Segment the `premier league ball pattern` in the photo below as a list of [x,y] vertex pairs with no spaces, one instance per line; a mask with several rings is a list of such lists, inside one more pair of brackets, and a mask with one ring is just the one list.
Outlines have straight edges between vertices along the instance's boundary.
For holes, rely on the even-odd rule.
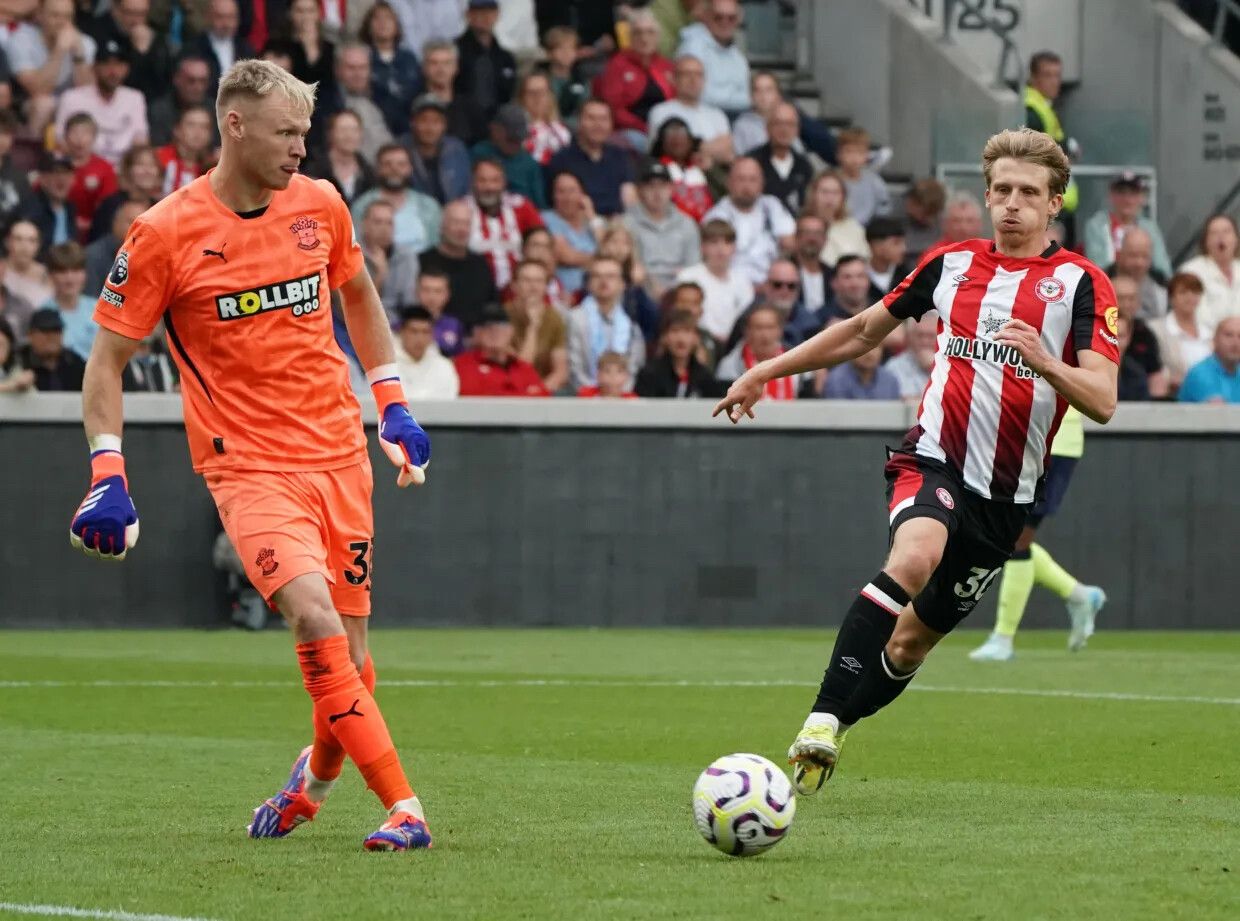
[[700,775],[694,788],[693,807],[697,828],[707,842],[726,854],[741,857],[761,854],[781,841],[790,827],[795,813],[795,796],[787,776],[772,761],[755,754],[739,753],[718,758]]

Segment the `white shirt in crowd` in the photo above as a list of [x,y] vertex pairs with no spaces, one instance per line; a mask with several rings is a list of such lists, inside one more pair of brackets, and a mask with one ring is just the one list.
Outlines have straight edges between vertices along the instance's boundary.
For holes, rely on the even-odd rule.
[[704,141],[710,141],[730,132],[729,120],[722,110],[714,106],[702,103],[692,106],[678,99],[670,99],[651,108],[648,118],[649,136],[655,137],[660,126],[670,118],[679,118],[685,121],[693,135]]
[[208,32],[208,40],[215,55],[220,65],[220,72],[223,73],[230,69],[234,62],[235,54],[234,38],[219,38],[214,33]]
[[825,282],[827,278],[823,272],[811,273],[802,268],[799,273],[800,275],[802,299],[805,306],[809,311],[817,311],[825,304],[826,298]]
[[677,276],[676,282],[693,282],[700,286],[704,293],[703,312],[701,326],[717,339],[725,340],[729,337],[738,318],[754,301],[754,288],[744,273],[734,266],[730,268],[727,278],[721,278],[713,274],[703,262],[682,270]]
[[886,272],[879,272],[874,269],[872,265],[867,264],[867,272],[872,284],[885,293],[892,289],[896,266],[892,265]]
[[918,363],[912,349],[906,349],[905,351],[885,363],[884,367],[894,374],[899,384],[901,399],[918,399],[922,396],[929,379],[929,372],[923,369]]
[[1233,260],[1231,270],[1232,278],[1230,282],[1213,259],[1205,255],[1200,255],[1187,261],[1180,267],[1180,271],[1191,273],[1202,281],[1204,292],[1197,313],[1197,321],[1213,330],[1223,318],[1240,314],[1240,259]]
[[441,354],[436,344],[431,343],[420,361],[415,361],[402,347],[398,337],[394,336],[396,362],[406,398],[410,401],[442,399],[453,399],[459,396],[459,379],[453,362]]
[[741,211],[728,196],[721,200],[703,217],[702,224],[715,219],[722,220],[732,226],[736,233],[736,253],[733,259],[733,266],[740,269],[754,286],[764,282],[771,264],[778,255],[779,249],[778,239],[795,233],[797,223],[778,199],[770,195],[762,195],[750,211]]
[[1158,340],[1162,359],[1168,371],[1175,377],[1180,377],[1195,365],[1213,353],[1213,329],[1200,320],[1201,311],[1199,306],[1197,324],[1198,336],[1194,337],[1185,332],[1178,324],[1174,315],[1170,312],[1164,317],[1149,322],[1152,330]]

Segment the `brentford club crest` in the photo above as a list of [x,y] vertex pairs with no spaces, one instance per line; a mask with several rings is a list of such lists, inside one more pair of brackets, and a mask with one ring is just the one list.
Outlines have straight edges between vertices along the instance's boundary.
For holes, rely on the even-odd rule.
[[290,227],[291,232],[297,237],[297,247],[303,250],[312,250],[318,246],[320,242],[316,235],[317,221],[301,215]]
[[949,510],[954,509],[954,500],[950,493],[943,487],[939,487],[936,491],[936,496],[942,505]]
[[1048,276],[1039,280],[1035,286],[1035,294],[1046,303],[1054,303],[1062,300],[1066,290],[1063,281],[1053,276]]

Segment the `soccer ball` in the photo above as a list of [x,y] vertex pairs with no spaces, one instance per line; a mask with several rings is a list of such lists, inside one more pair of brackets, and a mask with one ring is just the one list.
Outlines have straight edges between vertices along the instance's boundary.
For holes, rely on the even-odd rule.
[[774,763],[756,754],[738,753],[717,758],[699,777],[693,793],[693,810],[697,828],[707,842],[726,854],[741,857],[761,854],[781,841],[791,826],[796,806],[795,795],[787,776]]

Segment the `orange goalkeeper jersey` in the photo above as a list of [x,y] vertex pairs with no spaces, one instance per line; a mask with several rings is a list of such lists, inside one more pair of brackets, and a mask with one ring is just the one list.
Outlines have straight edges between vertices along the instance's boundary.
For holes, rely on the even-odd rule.
[[194,469],[327,470],[358,462],[366,452],[359,405],[351,391],[347,361],[334,339],[329,293],[361,271],[364,257],[354,240],[349,210],[331,183],[295,175],[287,189],[276,192],[264,214],[246,219],[227,208],[215,195],[205,175],[164,199],[134,221],[108,275],[94,313],[98,325],[131,339],[145,338],[163,317],[174,357],[180,369],[185,421]]

